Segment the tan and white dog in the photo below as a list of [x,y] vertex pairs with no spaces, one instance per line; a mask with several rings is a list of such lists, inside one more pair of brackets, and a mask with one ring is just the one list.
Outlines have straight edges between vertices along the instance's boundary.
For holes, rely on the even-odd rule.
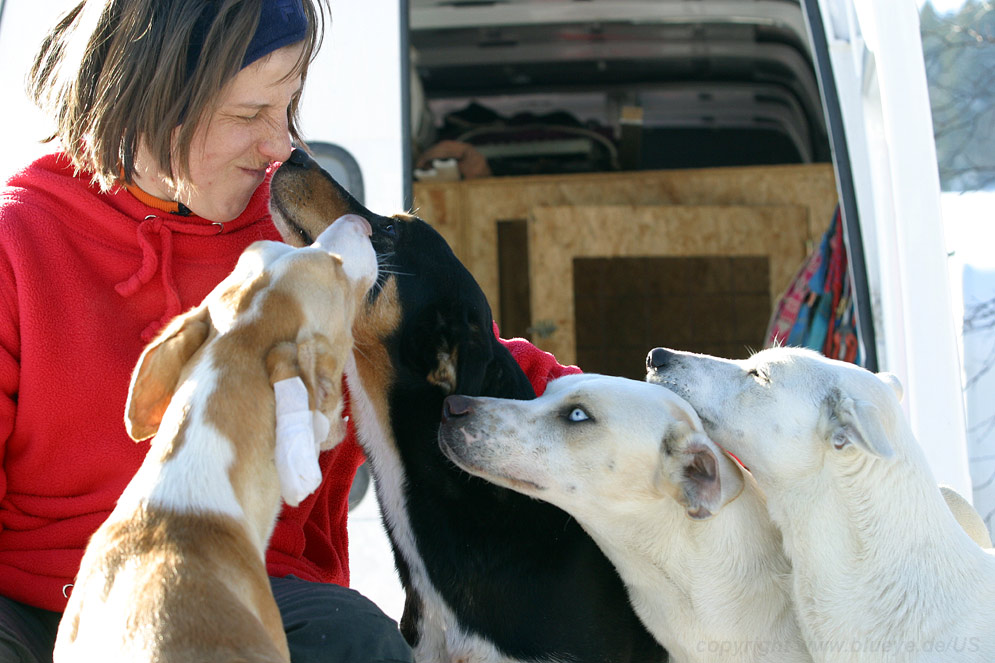
[[767,495],[770,516],[782,531],[785,549],[792,563],[794,604],[812,657],[818,661],[995,662],[995,556],[983,550],[967,535],[948,508],[900,406],[900,386],[894,375],[878,374],[801,349],[779,348],[764,350],[745,360],[735,361],[656,348],[647,356],[648,379],[666,386],[689,401],[697,411],[710,438],[743,461]]
[[624,378],[582,373],[551,381],[543,395],[531,401],[450,396],[445,401],[439,438],[442,449],[450,459],[469,473],[553,504],[573,515],[595,540],[617,568],[639,617],[677,663],[811,662],[790,605],[790,568],[782,549],[780,535],[769,519],[763,498],[753,479],[709,440],[693,408],[666,388]]
[[[132,376],[125,419],[129,434],[137,441],[155,435],[146,459],[87,548],[58,633],[54,658],[59,663],[104,661],[172,663],[289,662],[287,641],[265,569],[264,554],[283,499],[294,504],[316,488],[321,479],[317,458],[319,450],[338,443],[346,432],[340,416],[342,372],[353,347],[351,328],[359,302],[375,279],[376,262],[367,221],[355,215],[339,219],[310,248],[296,249],[278,242],[256,242],[242,254],[234,271],[195,308],[174,320],[144,351]],[[290,392],[276,399],[274,389]]]

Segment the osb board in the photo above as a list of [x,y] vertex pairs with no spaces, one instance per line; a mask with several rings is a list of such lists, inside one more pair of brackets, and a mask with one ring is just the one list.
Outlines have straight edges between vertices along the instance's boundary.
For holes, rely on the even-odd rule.
[[834,172],[830,164],[652,171],[571,175],[551,175],[478,179],[454,183],[416,183],[414,187],[415,206],[420,216],[437,227],[452,244],[455,252],[477,279],[495,312],[498,302],[497,222],[527,218],[531,209],[538,206],[613,204],[645,205],[662,204],[723,205],[799,205],[805,207],[808,239],[816,243],[830,222],[837,200]]
[[711,256],[767,256],[770,264],[770,292],[771,302],[784,291],[807,254],[808,210],[801,206],[747,206],[673,205],[651,206],[613,205],[575,206],[536,206],[528,219],[532,321],[535,326],[551,321],[555,327],[549,336],[532,339],[533,343],[556,356],[560,364],[576,363],[576,347],[573,281],[573,258],[580,257]]
[[459,259],[467,265],[465,243],[465,237],[468,226],[463,208],[464,190],[461,182],[427,183],[416,182],[413,189],[414,203],[412,213],[430,223],[445,239]]

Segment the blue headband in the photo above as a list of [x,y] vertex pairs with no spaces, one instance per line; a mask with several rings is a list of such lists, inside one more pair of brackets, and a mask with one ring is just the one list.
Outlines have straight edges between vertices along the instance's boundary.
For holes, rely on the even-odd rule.
[[[302,0],[262,0],[258,26],[248,46],[241,67],[245,67],[268,54],[282,47],[296,43],[304,39],[307,35],[308,21],[303,8]],[[196,67],[206,36],[217,15],[220,0],[208,0],[203,11],[193,29],[187,56],[187,77],[191,76]]]
[[303,7],[302,0],[263,0],[258,26],[248,47],[242,63],[243,68],[266,55],[280,48],[303,40],[307,36],[308,22]]

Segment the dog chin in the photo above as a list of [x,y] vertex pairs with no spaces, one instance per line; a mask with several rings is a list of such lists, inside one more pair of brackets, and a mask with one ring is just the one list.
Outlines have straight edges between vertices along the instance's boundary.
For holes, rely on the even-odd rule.
[[300,248],[309,245],[313,242],[313,238],[308,235],[308,231],[292,220],[289,216],[275,201],[271,200],[269,208],[270,214],[274,225],[287,244]]
[[460,469],[475,476],[489,479],[491,474],[463,454],[467,447],[459,442],[461,441],[451,439],[444,434],[440,434],[439,441],[441,450],[444,456]]
[[528,496],[536,496],[546,491],[546,487],[529,480],[517,477],[512,477],[505,474],[496,473],[489,471],[474,470],[472,473],[479,477],[497,485],[510,489]]
[[440,434],[440,449],[447,458],[462,470],[470,474],[500,486],[528,495],[532,495],[545,491],[545,487],[527,479],[507,475],[482,466],[466,458],[452,445],[446,434]]

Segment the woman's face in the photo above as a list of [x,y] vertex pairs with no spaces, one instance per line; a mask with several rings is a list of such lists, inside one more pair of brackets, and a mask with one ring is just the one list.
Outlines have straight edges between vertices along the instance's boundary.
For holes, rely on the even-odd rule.
[[292,148],[288,125],[288,107],[302,86],[301,75],[291,75],[301,55],[303,42],[277,50],[244,68],[223,89],[216,108],[197,129],[192,140],[189,157],[189,177],[176,186],[165,176],[149,165],[155,162],[140,148],[136,162],[135,180],[139,187],[157,197],[182,203],[197,215],[212,221],[227,222],[239,216],[245,209],[253,193],[265,177],[266,169],[274,162],[281,162],[290,156]]

